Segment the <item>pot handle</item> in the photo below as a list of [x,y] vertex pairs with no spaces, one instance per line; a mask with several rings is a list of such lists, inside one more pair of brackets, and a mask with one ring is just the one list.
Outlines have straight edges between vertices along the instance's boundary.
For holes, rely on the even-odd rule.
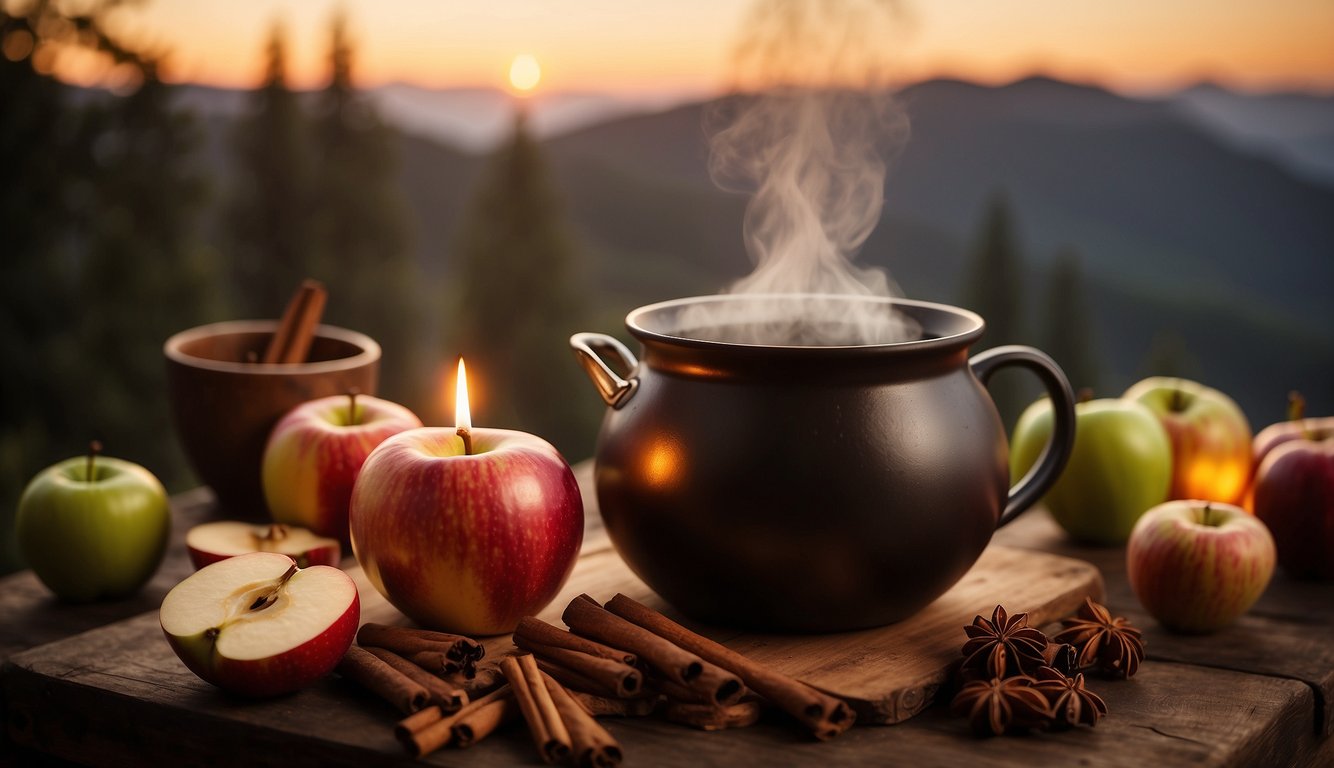
[[1010,490],[1005,508],[997,524],[997,528],[1007,524],[1039,500],[1060,475],[1072,452],[1075,434],[1074,394],[1066,377],[1057,364],[1045,353],[1028,346],[1011,345],[994,348],[978,354],[970,360],[970,367],[984,385],[996,370],[1007,365],[1015,365],[1026,369],[1037,375],[1053,402],[1054,422],[1052,434],[1037,461],[1025,476]]
[[637,388],[639,379],[633,378],[627,380],[618,375],[603,359],[600,353],[614,353],[627,376],[638,364],[636,358],[620,341],[608,335],[597,333],[577,333],[570,337],[569,342],[577,360],[592,380],[599,394],[608,406],[618,409],[628,402]]

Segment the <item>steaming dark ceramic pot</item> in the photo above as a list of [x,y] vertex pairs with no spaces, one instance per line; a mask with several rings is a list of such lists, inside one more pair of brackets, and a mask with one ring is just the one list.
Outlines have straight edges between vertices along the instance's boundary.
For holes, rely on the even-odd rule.
[[[641,360],[610,336],[582,333],[570,338],[577,357],[608,404],[595,455],[597,497],[610,538],[631,569],[661,596],[687,615],[708,623],[773,631],[836,631],[883,625],[909,617],[954,585],[977,559],[995,531],[1038,500],[1066,464],[1074,437],[1073,393],[1051,358],[1030,347],[1008,346],[967,358],[968,347],[983,334],[984,320],[970,311],[938,304],[895,299],[891,307],[918,329],[910,341],[860,343],[740,343],[737,328],[721,327],[682,332],[697,311],[767,306],[767,319],[788,323],[801,316],[803,297],[784,296],[762,305],[756,297],[734,295],[683,299],[642,307],[628,314],[625,325],[642,346]],[[1055,428],[1051,443],[1031,473],[1009,489],[1007,439],[984,383],[995,370],[1011,364],[1036,373],[1055,403]],[[890,299],[824,296],[843,310],[871,309],[888,317]]]

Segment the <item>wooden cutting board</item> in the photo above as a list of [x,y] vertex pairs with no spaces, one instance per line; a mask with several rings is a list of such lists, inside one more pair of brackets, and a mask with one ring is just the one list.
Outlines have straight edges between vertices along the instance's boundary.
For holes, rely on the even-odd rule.
[[[1103,582],[1097,567],[1081,560],[992,544],[959,583],[912,619],[882,628],[835,634],[790,636],[743,633],[702,626],[681,617],[637,578],[609,545],[585,551],[560,596],[538,617],[563,628],[560,616],[570,599],[584,592],[601,602],[620,592],[656,608],[680,622],[757,661],[847,700],[856,710],[859,723],[895,724],[911,717],[929,705],[966,639],[963,629],[978,614],[989,616],[999,602],[1011,612],[1028,611],[1031,625],[1040,627],[1073,613],[1087,596],[1102,600]],[[349,571],[357,583],[362,601],[363,621],[409,623],[369,583],[359,567]],[[497,656],[514,649],[508,635],[486,640],[488,656]]]

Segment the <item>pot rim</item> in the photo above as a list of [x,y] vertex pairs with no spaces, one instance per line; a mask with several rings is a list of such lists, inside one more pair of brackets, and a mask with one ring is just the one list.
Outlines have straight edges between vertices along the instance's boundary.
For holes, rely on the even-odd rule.
[[278,320],[235,320],[212,323],[183,330],[169,337],[163,345],[164,356],[173,363],[186,367],[226,373],[268,376],[284,376],[328,373],[357,369],[379,361],[382,349],[374,339],[359,332],[331,325],[316,325],[315,337],[329,338],[355,346],[358,351],[352,355],[335,359],[298,363],[254,363],[218,360],[191,355],[184,351],[184,346],[198,339],[217,336],[275,332],[279,324]]
[[[772,350],[776,352],[820,350],[845,353],[897,351],[926,351],[952,349],[970,345],[980,338],[985,328],[985,322],[981,316],[967,309],[941,303],[909,299],[851,294],[786,293],[782,294],[723,294],[679,298],[641,306],[629,312],[624,321],[629,332],[642,342],[655,342],[674,346],[701,349],[751,351]],[[646,328],[644,320],[647,316],[701,304],[772,300],[812,299],[866,302],[885,305],[901,310],[922,324],[925,330],[930,331],[927,320],[948,318],[965,326],[960,330],[907,341],[841,345],[801,345],[761,344],[703,339]]]

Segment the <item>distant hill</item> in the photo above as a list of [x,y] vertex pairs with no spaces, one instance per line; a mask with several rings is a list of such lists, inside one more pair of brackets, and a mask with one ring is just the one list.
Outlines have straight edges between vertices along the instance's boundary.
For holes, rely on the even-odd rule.
[[1206,81],[1181,91],[1168,98],[1173,107],[1205,129],[1241,147],[1271,156],[1296,173],[1318,182],[1334,184],[1334,94],[1315,94],[1299,92],[1286,92],[1251,94],[1237,92]]

